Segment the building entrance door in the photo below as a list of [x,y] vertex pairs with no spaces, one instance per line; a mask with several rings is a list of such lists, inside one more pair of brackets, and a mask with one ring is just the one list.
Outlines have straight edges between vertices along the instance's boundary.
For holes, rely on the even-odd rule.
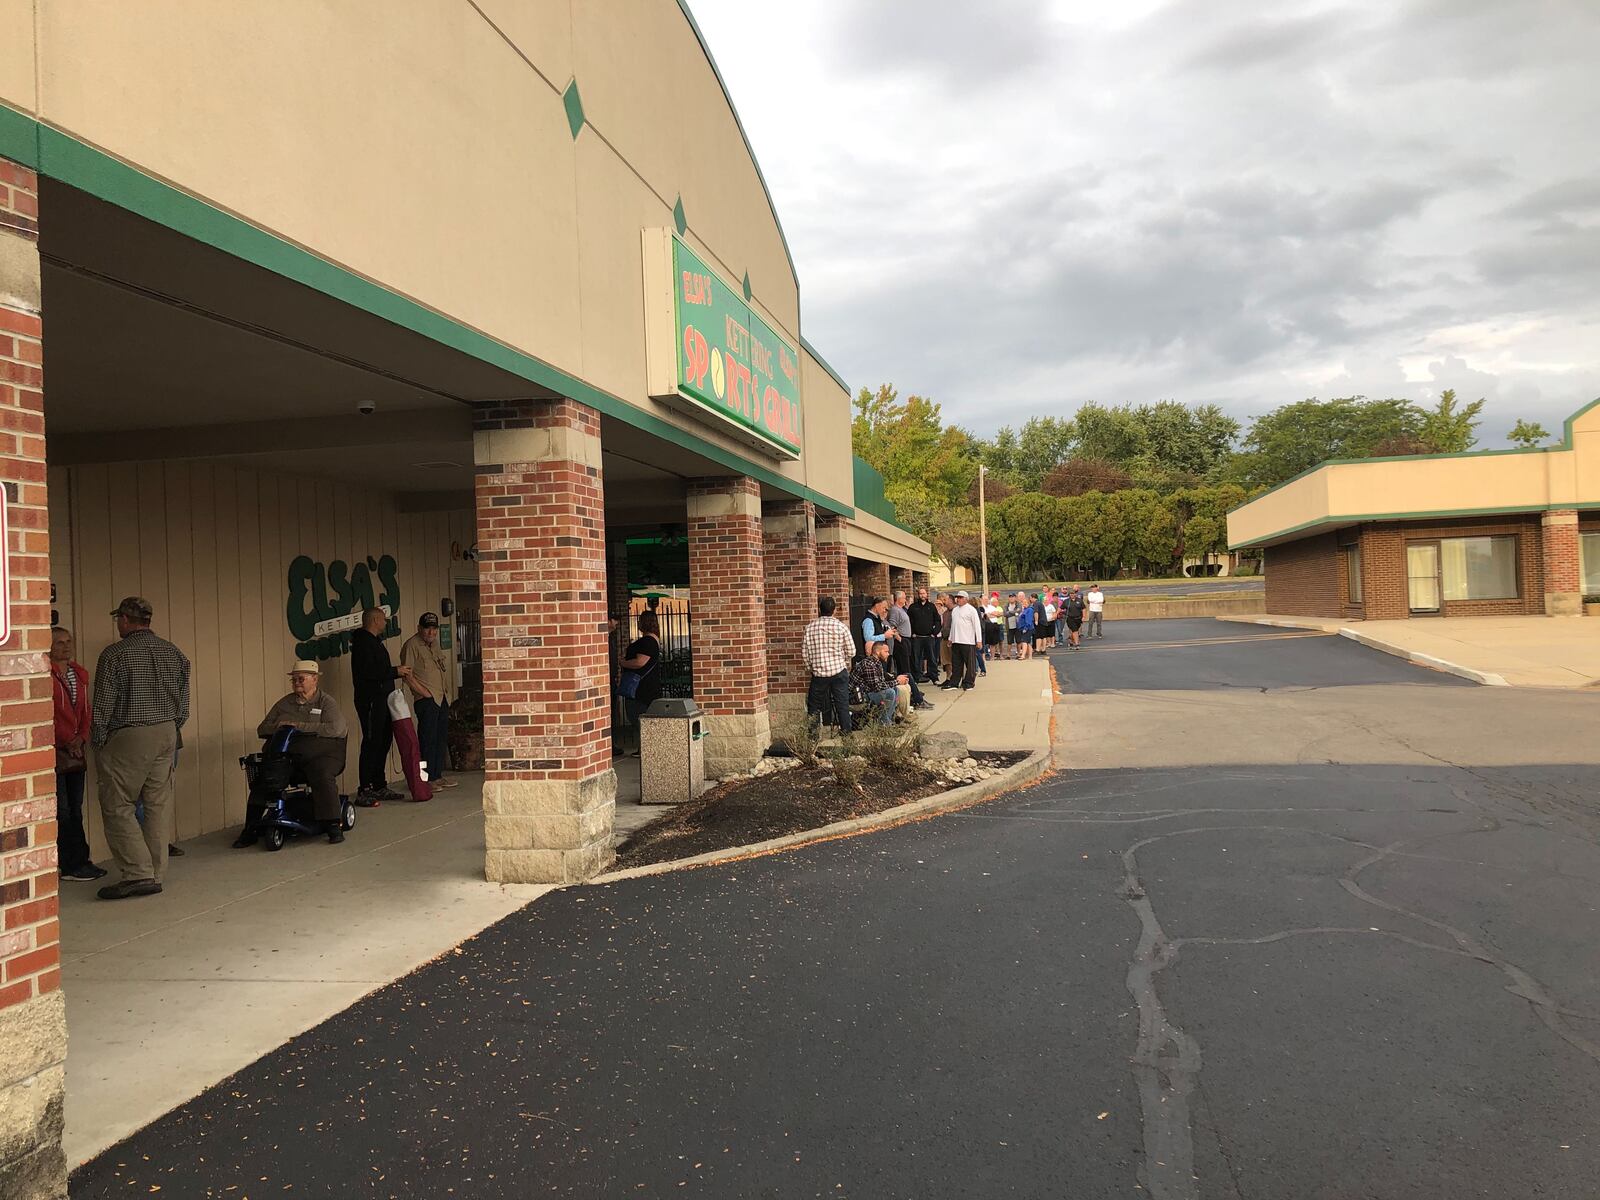
[[1437,615],[1440,611],[1441,592],[1440,575],[1440,548],[1436,542],[1409,543],[1407,547],[1408,599],[1409,611],[1415,615]]

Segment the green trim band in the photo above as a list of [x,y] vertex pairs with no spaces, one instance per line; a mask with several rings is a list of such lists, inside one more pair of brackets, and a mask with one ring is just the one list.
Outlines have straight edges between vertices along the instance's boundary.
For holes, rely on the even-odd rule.
[[809,499],[819,507],[848,518],[854,516],[854,508],[700,438],[564,372],[223,211],[69,135],[0,105],[0,153],[59,181],[221,251],[310,288],[591,407],[597,411],[798,498]]
[[31,116],[0,104],[0,155],[31,169],[37,169],[39,165],[39,125]]
[[1567,510],[1584,511],[1600,509],[1600,502],[1583,502],[1434,510],[1386,513],[1341,515],[1318,518],[1257,538],[1229,543],[1229,550],[1268,545],[1278,541],[1290,539],[1291,535],[1309,530],[1324,528],[1334,530],[1351,525],[1384,521],[1449,519],[1454,517],[1508,515]]

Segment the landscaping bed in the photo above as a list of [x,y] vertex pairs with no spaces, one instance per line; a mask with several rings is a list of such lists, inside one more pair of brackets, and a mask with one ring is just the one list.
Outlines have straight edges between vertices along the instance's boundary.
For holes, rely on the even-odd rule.
[[908,754],[898,761],[874,761],[846,752],[812,758],[810,764],[793,757],[768,757],[751,773],[723,781],[694,801],[663,809],[663,816],[635,832],[617,851],[617,870],[673,861],[723,849],[744,846],[882,812],[925,797],[989,777],[1025,759],[1028,752],[977,752],[962,759],[930,760]]

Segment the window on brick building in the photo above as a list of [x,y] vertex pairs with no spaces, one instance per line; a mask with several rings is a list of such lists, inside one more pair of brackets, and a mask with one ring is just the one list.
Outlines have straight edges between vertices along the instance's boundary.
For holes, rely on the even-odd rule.
[[1582,532],[1580,540],[1582,571],[1582,589],[1584,596],[1600,595],[1600,531]]
[[1363,603],[1363,584],[1361,551],[1359,543],[1343,546],[1346,581],[1346,595],[1348,603],[1358,605]]
[[1517,539],[1514,535],[1440,539],[1443,598],[1448,601],[1510,599],[1518,597],[1517,564]]

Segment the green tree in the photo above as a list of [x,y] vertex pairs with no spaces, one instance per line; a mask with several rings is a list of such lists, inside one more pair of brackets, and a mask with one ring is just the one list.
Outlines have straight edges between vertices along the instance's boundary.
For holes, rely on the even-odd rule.
[[1517,445],[1527,448],[1531,448],[1539,445],[1551,437],[1550,433],[1538,422],[1530,422],[1520,417],[1508,434],[1507,439]]
[[863,388],[855,399],[852,432],[853,451],[884,475],[886,495],[900,513],[901,506],[922,513],[961,505],[976,473],[977,459],[971,439],[958,427],[944,425],[939,404],[913,394],[902,402],[892,385],[882,385],[875,393]]
[[1313,398],[1280,407],[1255,419],[1243,441],[1243,450],[1222,473],[1231,481],[1253,489],[1273,487],[1331,458],[1366,457],[1374,446],[1391,439],[1421,437],[1424,414],[1405,399],[1370,400],[1359,396],[1322,401]]
[[1458,409],[1456,392],[1452,388],[1442,391],[1435,409],[1424,411],[1418,435],[1420,441],[1436,453],[1459,453],[1470,449],[1476,442],[1476,427],[1486,400],[1481,398]]
[[1078,456],[1103,460],[1128,469],[1150,451],[1150,437],[1141,418],[1128,406],[1108,407],[1090,401],[1080,407],[1073,420],[1077,435],[1075,452]]
[[1046,416],[1028,418],[1017,438],[1013,483],[1022,491],[1039,491],[1046,474],[1069,457],[1075,445],[1076,435],[1073,420]]

